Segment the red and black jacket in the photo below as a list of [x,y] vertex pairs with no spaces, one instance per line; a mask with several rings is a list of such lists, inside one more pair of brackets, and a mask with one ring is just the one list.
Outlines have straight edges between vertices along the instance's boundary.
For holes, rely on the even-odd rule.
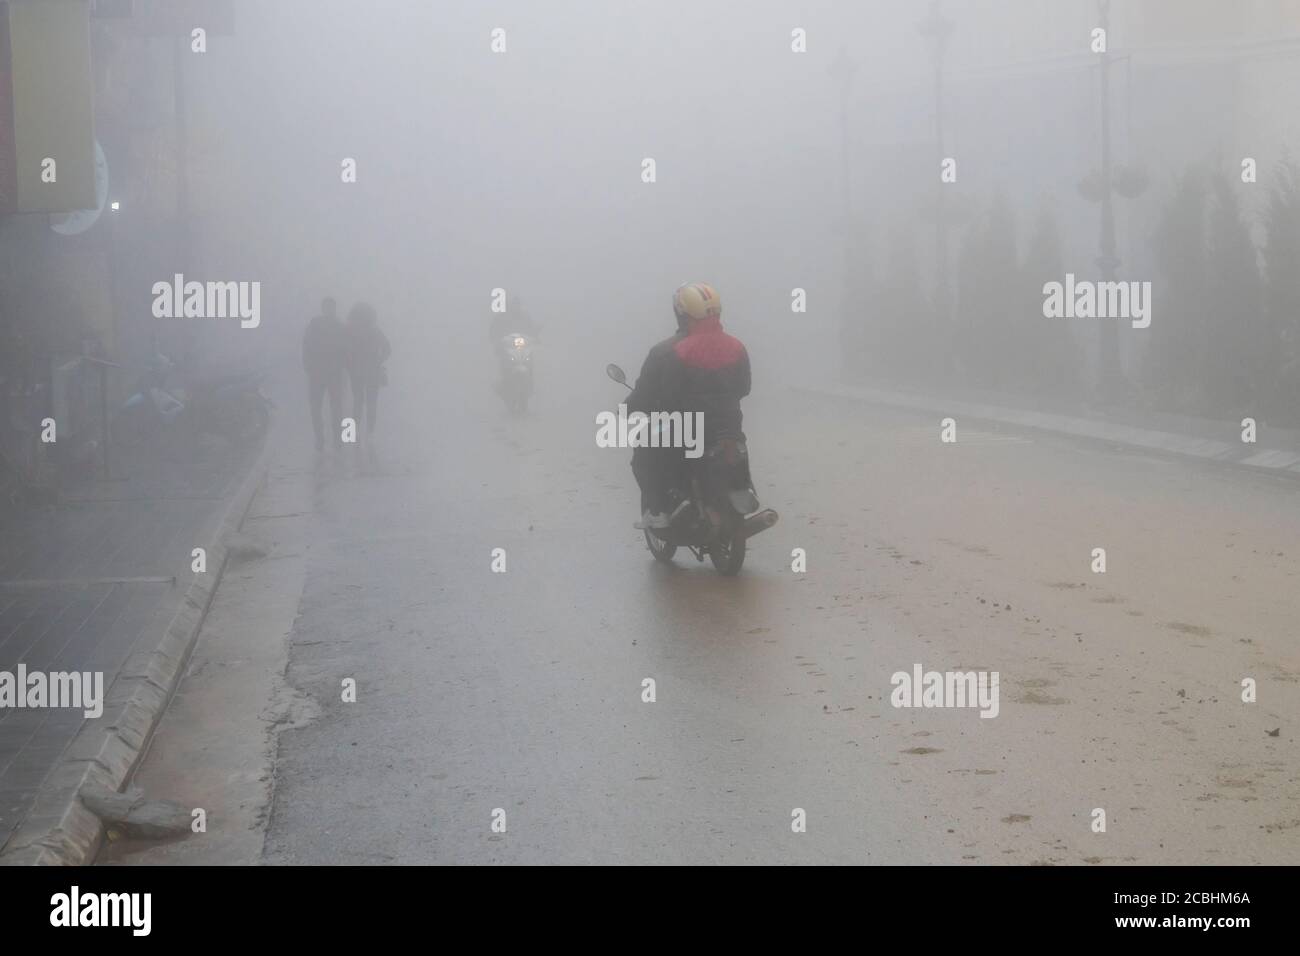
[[663,385],[664,407],[669,410],[703,414],[704,442],[706,448],[725,438],[743,439],[740,401],[751,392],[751,373],[749,357],[743,342],[723,331],[719,318],[710,318],[698,321],[689,333],[674,344],[671,355],[665,364]]

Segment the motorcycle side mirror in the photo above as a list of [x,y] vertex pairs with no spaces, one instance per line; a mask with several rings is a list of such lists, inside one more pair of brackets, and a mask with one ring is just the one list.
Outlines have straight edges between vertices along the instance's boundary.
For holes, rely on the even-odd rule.
[[627,385],[626,376],[623,370],[617,364],[607,364],[606,371],[607,376],[614,381],[620,384]]

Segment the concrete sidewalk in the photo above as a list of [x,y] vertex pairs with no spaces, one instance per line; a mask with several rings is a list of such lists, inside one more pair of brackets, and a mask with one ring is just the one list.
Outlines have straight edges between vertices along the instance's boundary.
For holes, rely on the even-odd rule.
[[[102,672],[105,696],[103,716],[87,719],[80,708],[0,708],[0,863],[83,862],[99,840],[97,821],[75,799],[88,774],[116,789],[134,764],[156,717],[171,690],[169,670],[183,666],[189,630],[196,631],[223,566],[220,539],[234,512],[243,517],[261,459],[256,448],[233,454],[227,447],[225,454],[143,455],[120,461],[121,479],[85,486],[54,509],[32,510],[0,518],[0,671],[63,671]],[[191,571],[191,551],[197,547],[207,548],[207,573]],[[158,657],[162,648],[183,658],[170,663]]]
[[979,401],[954,400],[894,390],[835,384],[794,385],[798,391],[936,414],[936,437],[940,418],[951,417],[959,423],[964,419],[998,423],[1114,444],[1161,453],[1217,462],[1300,479],[1300,441],[1294,432],[1259,425],[1256,444],[1242,443],[1240,424],[1162,417],[1163,422],[1175,422],[1183,428],[1177,431],[1135,426],[1128,422],[1025,409]]

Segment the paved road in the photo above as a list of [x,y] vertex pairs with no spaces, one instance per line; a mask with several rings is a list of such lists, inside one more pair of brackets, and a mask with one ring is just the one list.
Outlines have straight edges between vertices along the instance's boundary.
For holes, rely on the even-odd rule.
[[[680,555],[675,570],[654,564],[630,525],[634,498],[625,452],[595,447],[594,413],[619,394],[611,382],[566,373],[550,380],[525,420],[510,420],[490,395],[389,396],[384,475],[320,479],[304,591],[290,646],[289,682],[321,705],[318,719],[280,735],[264,857],[268,862],[1047,863],[1300,863],[1300,647],[1295,640],[1300,524],[1296,485],[1060,441],[991,432],[959,421],[957,444],[940,444],[937,422],[780,391],[759,394],[746,405],[760,494],[784,519],[754,542],[743,576],[728,580]],[[999,671],[1000,715],[982,720],[974,709],[896,709],[889,704],[892,673],[927,669]],[[807,573],[791,572],[791,549],[807,550]],[[1258,703],[1241,702],[1241,680],[1257,681]],[[1095,547],[1107,549],[1107,573],[1089,570]],[[492,549],[506,549],[507,573],[490,571]],[[358,701],[341,701],[343,679],[356,679]],[[807,832],[791,832],[794,808],[806,811]],[[1106,833],[1093,833],[1094,808],[1106,810]],[[642,702],[643,679],[656,681],[656,702]],[[492,831],[495,809],[505,810],[506,833]]]

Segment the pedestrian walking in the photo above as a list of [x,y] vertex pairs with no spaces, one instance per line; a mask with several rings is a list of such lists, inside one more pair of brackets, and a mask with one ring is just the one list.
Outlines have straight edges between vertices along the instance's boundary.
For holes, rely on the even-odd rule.
[[325,445],[325,425],[322,415],[323,402],[328,398],[330,419],[329,429],[333,436],[330,446],[336,450],[341,444],[341,425],[343,385],[343,375],[347,345],[345,329],[337,314],[335,299],[326,297],[321,304],[321,314],[310,320],[304,333],[302,345],[303,366],[307,376],[309,400],[317,454],[322,453]]
[[375,308],[361,301],[350,310],[347,321],[347,367],[352,391],[353,413],[358,433],[357,447],[359,452],[364,448],[366,454],[373,463],[375,457],[373,438],[377,412],[378,389],[387,384],[387,374],[384,364],[391,354],[391,343],[379,327]]

